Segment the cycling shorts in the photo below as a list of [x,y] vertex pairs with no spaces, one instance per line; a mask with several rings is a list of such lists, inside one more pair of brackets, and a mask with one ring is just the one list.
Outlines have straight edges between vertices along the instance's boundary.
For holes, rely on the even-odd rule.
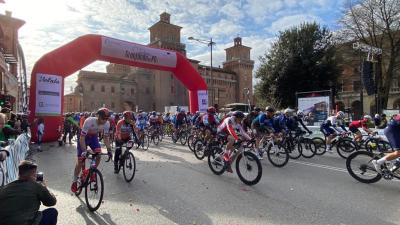
[[334,129],[330,127],[322,126],[321,125],[320,131],[326,136],[328,136],[336,133]]
[[349,129],[352,133],[356,134],[356,133],[360,132],[359,129],[353,126],[350,126]]
[[183,121],[176,121],[175,124],[174,124],[176,129],[180,128],[183,124]]
[[[89,148],[96,153],[100,153],[101,152],[101,148],[99,140],[97,135],[86,135],[85,138],[85,142],[87,147],[91,147]],[[81,149],[80,145],[79,136],[78,140],[77,149],[77,156],[80,157],[85,150],[86,152],[86,149]]]
[[395,126],[388,124],[387,128],[385,128],[384,133],[388,140],[391,146],[394,150],[400,151],[400,128],[399,126]]

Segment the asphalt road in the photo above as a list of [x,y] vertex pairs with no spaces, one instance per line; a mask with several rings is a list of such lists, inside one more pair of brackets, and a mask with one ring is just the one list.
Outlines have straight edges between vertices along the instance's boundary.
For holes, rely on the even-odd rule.
[[176,145],[167,140],[156,147],[151,146],[148,151],[134,151],[137,163],[137,171],[134,179],[130,184],[124,181],[122,174],[114,175],[112,163],[101,162],[100,168],[104,176],[105,186],[104,202],[96,213],[92,213],[87,210],[82,193],[80,200],[69,192],[76,151],[75,144],[59,147],[55,144],[47,144],[42,153],[35,153],[33,157],[39,165],[39,169],[44,172],[50,188],[56,194],[58,201],[56,207],[59,212],[59,224],[64,225],[87,224],[112,225],[133,224],[180,224],[184,225],[205,224],[226,225],[269,224],[342,224],[379,225],[400,224],[400,193],[399,182],[383,180],[376,184],[368,185],[360,183],[349,176],[345,167],[345,161],[335,154],[305,159],[292,160],[283,168],[274,168],[265,158],[262,162],[263,166],[263,177],[257,185],[250,187],[243,184],[235,173],[216,176],[209,169],[206,160],[198,161],[186,146]]

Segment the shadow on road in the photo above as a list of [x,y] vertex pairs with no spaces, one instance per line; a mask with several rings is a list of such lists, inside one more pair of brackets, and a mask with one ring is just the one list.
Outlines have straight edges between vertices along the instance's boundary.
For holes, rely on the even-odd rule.
[[78,206],[76,209],[77,212],[84,218],[85,222],[86,225],[116,225],[116,223],[112,221],[111,216],[110,214],[106,213],[105,213],[102,215],[96,212],[91,212],[85,207],[84,203],[80,198],[82,205]]

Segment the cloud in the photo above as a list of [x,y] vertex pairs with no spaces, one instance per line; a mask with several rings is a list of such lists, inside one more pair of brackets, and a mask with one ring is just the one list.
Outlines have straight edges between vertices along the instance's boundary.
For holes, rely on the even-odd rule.
[[270,27],[266,28],[267,31],[274,34],[280,31],[283,31],[292,27],[300,24],[306,22],[321,21],[321,19],[316,16],[304,14],[299,14],[297,15],[285,16],[273,22]]
[[237,23],[224,19],[221,19],[220,21],[212,26],[210,31],[210,35],[217,38],[224,37],[231,37],[239,33],[240,33],[243,28],[242,26],[237,24]]

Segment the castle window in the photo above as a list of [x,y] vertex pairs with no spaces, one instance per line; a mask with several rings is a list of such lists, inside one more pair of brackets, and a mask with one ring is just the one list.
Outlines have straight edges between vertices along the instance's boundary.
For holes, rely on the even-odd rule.
[[115,89],[113,85],[111,88],[111,93],[115,93]]
[[103,84],[101,87],[101,92],[105,92],[105,86]]
[[130,88],[132,89],[130,90],[131,92],[132,97],[133,96],[135,92],[134,88]]
[[94,84],[91,84],[91,91],[95,91],[95,87]]

